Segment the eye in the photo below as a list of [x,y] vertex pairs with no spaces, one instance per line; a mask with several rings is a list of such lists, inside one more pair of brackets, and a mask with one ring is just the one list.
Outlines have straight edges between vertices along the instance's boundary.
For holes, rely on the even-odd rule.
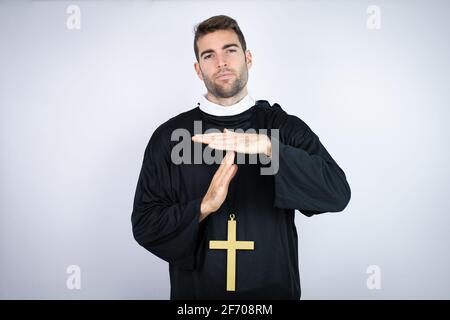
[[210,58],[211,56],[211,54],[204,56],[204,58],[205,60]]
[[236,52],[236,49],[230,49],[227,51],[232,52]]

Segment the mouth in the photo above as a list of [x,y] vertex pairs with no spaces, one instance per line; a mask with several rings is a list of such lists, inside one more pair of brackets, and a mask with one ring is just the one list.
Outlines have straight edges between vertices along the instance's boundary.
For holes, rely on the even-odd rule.
[[234,75],[233,73],[229,72],[224,72],[226,73],[222,73],[217,76],[216,79],[220,80],[224,80],[232,78]]

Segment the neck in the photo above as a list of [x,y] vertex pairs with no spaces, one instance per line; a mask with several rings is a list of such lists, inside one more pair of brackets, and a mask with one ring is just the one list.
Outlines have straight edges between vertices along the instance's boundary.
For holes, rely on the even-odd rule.
[[219,105],[224,106],[228,106],[233,105],[237,103],[243,99],[248,93],[247,91],[247,87],[245,86],[240,92],[233,96],[228,98],[223,98],[217,97],[213,95],[208,91],[206,97],[208,100]]

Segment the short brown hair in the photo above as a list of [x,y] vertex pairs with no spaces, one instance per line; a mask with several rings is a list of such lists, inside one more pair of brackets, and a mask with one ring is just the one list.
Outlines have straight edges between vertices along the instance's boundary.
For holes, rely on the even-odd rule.
[[246,49],[246,42],[243,34],[237,22],[233,18],[223,15],[218,15],[209,18],[206,20],[198,24],[194,29],[195,33],[194,42],[194,50],[197,61],[199,61],[199,55],[197,43],[198,39],[203,36],[209,33],[219,30],[233,30],[237,35],[242,48],[245,53]]

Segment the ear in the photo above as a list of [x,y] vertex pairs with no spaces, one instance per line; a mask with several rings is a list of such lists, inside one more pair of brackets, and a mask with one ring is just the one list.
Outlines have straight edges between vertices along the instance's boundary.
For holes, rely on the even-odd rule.
[[252,54],[251,54],[250,50],[246,50],[245,54],[246,58],[246,62],[248,70],[249,69],[251,69],[253,60]]
[[201,71],[200,66],[198,62],[195,62],[194,64],[194,68],[196,72],[198,77],[199,77],[199,79],[203,81],[203,76]]

